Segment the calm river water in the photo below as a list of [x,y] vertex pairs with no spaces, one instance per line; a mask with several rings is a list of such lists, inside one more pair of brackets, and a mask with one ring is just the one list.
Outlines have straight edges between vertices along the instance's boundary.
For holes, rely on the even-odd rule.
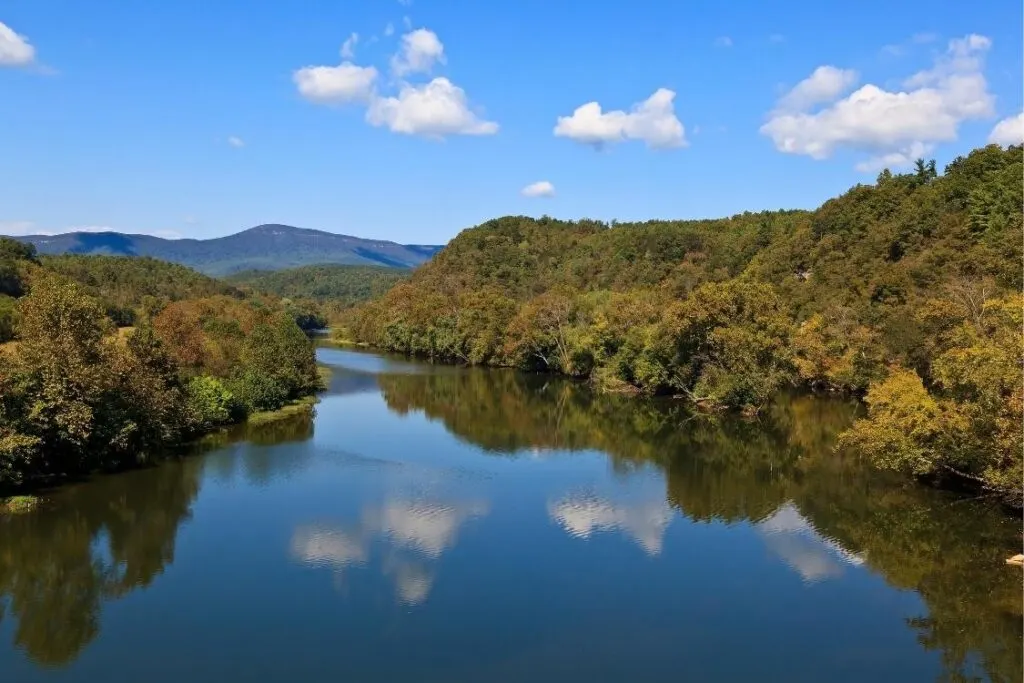
[[572,383],[510,372],[432,367],[365,353],[320,349],[321,362],[334,368],[331,384],[314,413],[209,438],[193,457],[59,489],[38,512],[0,518],[0,681],[89,683],[368,682],[597,682],[846,681],[1022,680],[1021,572],[1003,563],[1021,544],[1020,521],[989,507],[865,470],[855,458],[833,453],[834,435],[857,414],[850,403],[806,398],[783,400],[758,422],[690,415],[679,403],[598,396]]

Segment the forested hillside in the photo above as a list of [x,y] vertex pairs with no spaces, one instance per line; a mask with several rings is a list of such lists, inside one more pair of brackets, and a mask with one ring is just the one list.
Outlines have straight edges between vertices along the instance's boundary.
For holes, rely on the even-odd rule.
[[1022,243],[1022,148],[990,146],[954,160],[940,176],[933,162],[919,161],[914,173],[881,173],[873,185],[859,185],[811,212],[763,212],[705,221],[656,221],[634,224],[505,217],[464,231],[431,261],[379,299],[358,308],[347,320],[347,334],[378,347],[447,361],[512,366],[589,378],[605,389],[679,395],[705,406],[734,406],[755,413],[783,386],[796,385],[863,395],[870,413],[847,434],[844,442],[870,454],[880,465],[924,476],[974,481],[1019,505],[1021,497]]
[[243,419],[249,412],[273,409],[313,392],[320,385],[312,344],[296,322],[296,312],[280,300],[247,297],[232,287],[179,266],[150,259],[84,256],[37,258],[33,247],[0,237],[0,335],[0,396],[0,489],[38,482],[48,482],[93,470],[123,467],[145,461],[167,448],[214,427]]
[[411,271],[400,268],[330,264],[321,264],[277,271],[249,270],[237,273],[227,278],[228,283],[258,292],[296,300],[311,300],[320,304],[329,304],[332,308],[343,309],[381,295],[396,283],[408,278]]
[[158,310],[169,303],[185,299],[222,295],[241,298],[241,292],[225,282],[201,274],[187,267],[148,257],[139,257],[67,254],[54,256],[41,256],[40,261],[46,269],[78,283],[86,294],[98,299],[113,320],[123,325],[132,325],[138,310]]

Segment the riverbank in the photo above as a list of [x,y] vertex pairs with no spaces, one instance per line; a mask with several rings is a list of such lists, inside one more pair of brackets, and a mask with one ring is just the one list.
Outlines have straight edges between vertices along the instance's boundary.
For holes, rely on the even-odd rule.
[[[247,425],[258,427],[284,421],[305,413],[311,413],[320,399],[319,392],[295,399],[274,410],[253,412],[240,421],[222,424],[192,435],[183,441],[165,444],[162,450],[154,455],[132,463],[123,463],[117,466],[97,468],[88,472],[72,474],[57,474],[28,478],[18,485],[4,485],[0,481],[0,514],[17,514],[33,510],[45,499],[48,492],[70,483],[86,481],[96,476],[128,471],[157,465],[167,459],[177,457],[182,453],[193,449],[204,440],[220,433],[225,433]],[[329,369],[321,365],[318,369],[324,388],[331,374]]]

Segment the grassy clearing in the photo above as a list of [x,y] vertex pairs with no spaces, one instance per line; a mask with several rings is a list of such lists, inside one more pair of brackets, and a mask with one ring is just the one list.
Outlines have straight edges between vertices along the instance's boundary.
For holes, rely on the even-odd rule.
[[289,417],[299,413],[311,411],[319,399],[315,396],[308,396],[297,400],[274,411],[257,412],[250,415],[247,420],[248,423],[257,425],[264,424]]
[[19,495],[0,500],[0,514],[19,514],[29,512],[37,508],[41,501],[38,497],[29,495]]
[[333,375],[333,370],[328,366],[322,365],[318,365],[317,372],[321,382],[324,387],[327,387]]
[[369,345],[365,343],[356,341],[345,337],[334,336],[334,337],[317,338],[317,344],[321,346],[342,347],[340,348],[351,347],[367,348]]

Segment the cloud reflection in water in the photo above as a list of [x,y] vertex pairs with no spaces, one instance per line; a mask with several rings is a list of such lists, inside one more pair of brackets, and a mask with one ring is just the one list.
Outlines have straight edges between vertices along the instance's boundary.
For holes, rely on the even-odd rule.
[[438,560],[444,552],[456,543],[461,526],[472,519],[484,516],[489,512],[489,505],[482,501],[467,501],[453,502],[430,499],[391,498],[380,505],[364,508],[358,523],[347,528],[337,525],[314,524],[299,526],[293,533],[290,546],[291,557],[312,567],[330,566],[339,574],[347,567],[368,565],[371,561],[371,545],[375,539],[381,539],[389,545],[380,564],[380,572],[394,578],[397,599],[401,604],[415,605],[426,601],[433,583],[434,573],[430,565]]

